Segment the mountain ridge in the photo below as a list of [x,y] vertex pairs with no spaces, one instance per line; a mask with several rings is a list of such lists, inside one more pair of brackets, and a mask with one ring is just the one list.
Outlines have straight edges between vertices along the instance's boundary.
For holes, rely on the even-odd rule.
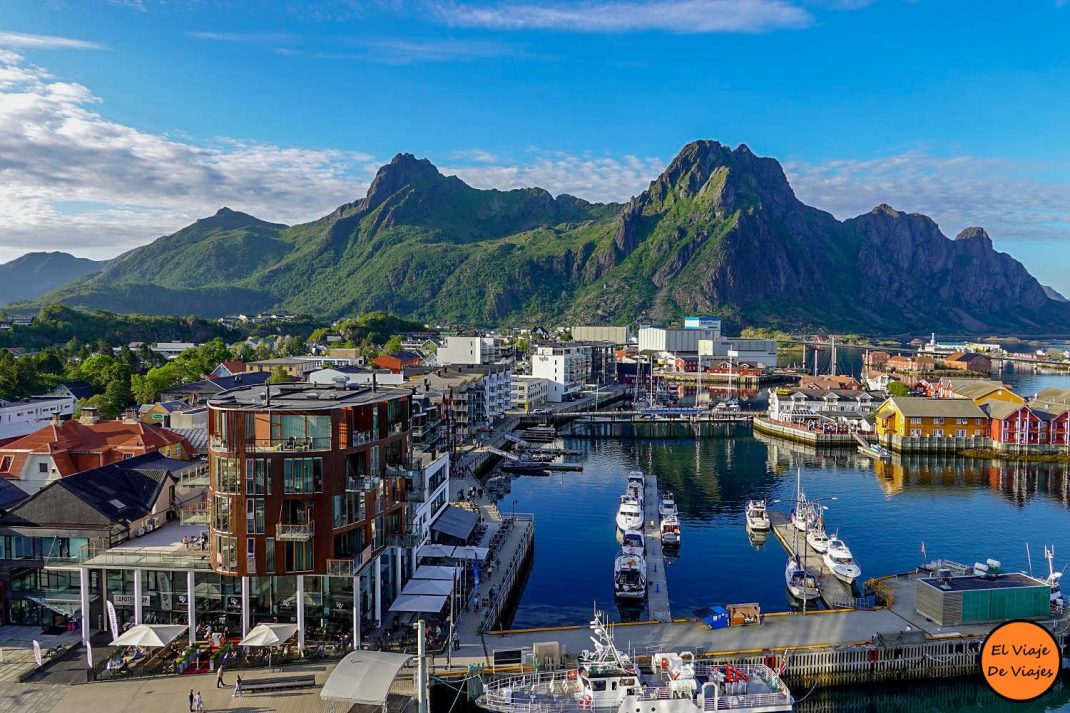
[[99,261],[78,257],[62,251],[38,251],[26,253],[6,263],[0,264],[0,305],[33,299],[72,281],[97,272],[106,265],[106,261]]
[[[1054,301],[1019,262],[995,249],[983,228],[966,228],[951,240],[926,216],[901,212],[884,203],[845,221],[799,201],[778,161],[754,154],[744,143],[734,148],[704,139],[687,144],[647,189],[624,204],[596,204],[565,194],[555,197],[542,188],[476,190],[455,176],[445,176],[429,161],[401,152],[379,169],[365,196],[308,223],[291,226],[269,223],[228,208],[116,259],[103,273],[76,281],[41,298],[84,307],[115,308],[117,301],[216,317],[223,313],[281,309],[331,317],[380,309],[419,319],[483,324],[550,320],[621,322],[677,320],[684,313],[719,314],[731,323],[781,327],[820,327],[885,333],[924,330],[1070,331],[1070,305]],[[138,300],[138,294],[158,292],[167,298]]]

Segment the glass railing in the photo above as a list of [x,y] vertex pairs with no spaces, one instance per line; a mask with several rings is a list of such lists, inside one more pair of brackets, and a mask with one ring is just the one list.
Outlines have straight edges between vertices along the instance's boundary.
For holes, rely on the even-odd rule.
[[332,439],[328,437],[317,438],[313,437],[290,437],[282,439],[254,439],[245,441],[245,452],[298,452],[332,450]]
[[276,538],[280,540],[299,541],[306,541],[312,538],[315,529],[314,522],[298,524],[290,524],[278,523],[276,526]]
[[374,491],[378,489],[381,483],[381,479],[376,477],[368,476],[351,476],[346,478],[346,492],[361,492]]

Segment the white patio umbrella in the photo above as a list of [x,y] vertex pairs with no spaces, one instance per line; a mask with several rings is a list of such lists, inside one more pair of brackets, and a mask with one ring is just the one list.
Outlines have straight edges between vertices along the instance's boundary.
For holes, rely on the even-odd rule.
[[296,624],[262,623],[257,625],[240,641],[238,645],[252,647],[277,646],[285,642],[297,632],[298,628]]
[[111,642],[112,646],[139,646],[156,648],[166,646],[172,642],[189,628],[184,625],[140,624],[133,627]]

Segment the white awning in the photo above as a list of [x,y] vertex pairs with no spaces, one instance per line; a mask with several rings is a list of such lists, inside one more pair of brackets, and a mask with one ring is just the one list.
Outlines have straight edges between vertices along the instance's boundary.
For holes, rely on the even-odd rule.
[[262,623],[254,627],[241,641],[239,645],[246,646],[275,646],[283,643],[294,635],[298,629],[296,624]]
[[442,580],[414,580],[408,582],[402,591],[402,595],[447,595],[451,594],[453,590],[453,586],[450,581]]
[[355,651],[346,655],[334,668],[321,690],[321,700],[332,702],[341,702],[351,705],[366,705],[381,706],[386,702],[393,681],[401,670],[413,656],[408,654],[368,651]]
[[417,551],[417,556],[423,558],[441,558],[463,560],[485,560],[489,550],[483,547],[469,546],[458,546],[435,544],[423,544]]
[[461,560],[474,560],[485,561],[489,551],[488,548],[473,546],[457,546],[452,555],[453,558]]
[[424,544],[419,547],[417,551],[417,556],[423,558],[447,558],[452,557],[455,547],[451,545],[429,544]]
[[412,579],[434,579],[452,581],[455,577],[459,577],[459,568],[450,566],[439,566],[421,565],[416,570]]
[[111,642],[111,646],[129,646],[162,647],[168,645],[189,628],[185,625],[177,625],[141,624],[133,627]]
[[403,593],[398,596],[388,611],[397,612],[436,613],[441,612],[448,598],[446,595],[408,595]]

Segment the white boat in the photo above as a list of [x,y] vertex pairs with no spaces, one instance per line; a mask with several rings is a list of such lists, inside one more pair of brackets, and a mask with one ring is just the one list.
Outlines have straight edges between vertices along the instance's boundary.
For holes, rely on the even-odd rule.
[[674,515],[669,515],[661,518],[660,524],[661,528],[661,541],[664,546],[678,546],[681,541],[681,531],[678,516]]
[[623,531],[636,530],[641,530],[643,523],[643,511],[639,500],[631,495],[625,495],[621,497],[616,516],[616,523],[618,528]]
[[826,566],[837,578],[850,586],[861,574],[861,569],[855,561],[850,550],[843,540],[835,534],[828,541],[826,550],[823,556],[823,560]]
[[829,548],[830,537],[825,532],[823,527],[818,526],[810,529],[806,536],[806,541],[814,550],[820,554],[825,554]]
[[642,555],[628,554],[623,551],[615,557],[614,566],[614,588],[616,597],[620,599],[645,599],[647,586],[647,571],[645,559]]
[[641,555],[645,555],[645,543],[643,533],[637,530],[628,530],[623,533],[622,546],[622,552],[626,554]]
[[482,693],[476,702],[479,708],[495,713],[632,713],[637,710],[659,713],[702,713],[727,710],[739,713],[778,713],[791,711],[794,701],[790,691],[774,670],[762,664],[712,664],[697,662],[692,652],[654,653],[649,671],[642,671],[613,644],[612,634],[600,613],[590,624],[594,651],[581,652],[577,668],[539,671],[513,676],[502,676],[482,683]]
[[678,510],[673,493],[667,492],[662,497],[659,506],[659,515],[663,518],[667,516],[678,516]]
[[1063,572],[1054,570],[1054,545],[1050,547],[1045,546],[1044,553],[1049,565],[1049,574],[1045,581],[1050,589],[1050,601],[1051,605],[1061,611],[1070,607],[1070,596],[1061,591],[1061,580]]
[[745,513],[747,528],[753,531],[765,531],[770,529],[770,521],[766,509],[766,502],[763,498],[762,500],[749,500],[747,503]]
[[795,557],[790,557],[785,568],[785,579],[788,589],[795,598],[806,601],[816,599],[820,594],[816,578],[808,572],[799,560]]

